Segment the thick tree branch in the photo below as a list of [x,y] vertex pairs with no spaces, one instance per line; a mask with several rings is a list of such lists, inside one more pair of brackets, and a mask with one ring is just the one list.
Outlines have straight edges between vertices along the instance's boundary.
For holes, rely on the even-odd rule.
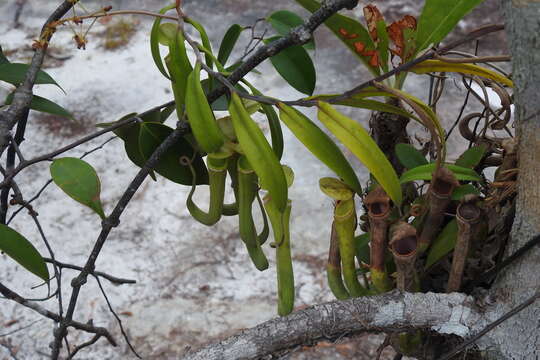
[[70,10],[77,1],[69,0],[65,0],[51,15],[47,20],[42,29],[40,39],[42,46],[37,48],[32,60],[24,81],[16,90],[14,94],[12,104],[4,110],[0,111],[0,157],[9,143],[9,134],[11,130],[24,115],[30,105],[33,95],[32,90],[46,53],[48,43],[55,31],[48,26],[63,16]]
[[395,291],[378,296],[364,297],[341,301],[336,301],[313,306],[284,317],[273,319],[250,329],[245,330],[234,336],[185,356],[184,360],[212,360],[255,359],[300,345],[312,343],[317,340],[342,334],[369,331],[400,332],[415,329],[430,329],[440,333],[466,336],[480,329],[484,325],[471,297],[459,293],[445,294],[423,294],[400,293]]

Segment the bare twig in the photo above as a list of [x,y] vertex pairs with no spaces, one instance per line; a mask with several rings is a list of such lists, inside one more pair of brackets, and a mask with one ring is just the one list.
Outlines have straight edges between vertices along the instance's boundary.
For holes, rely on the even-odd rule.
[[96,280],[100,289],[109,309],[109,310],[113,315],[117,321],[120,328],[122,334],[128,346],[132,352],[137,358],[142,359],[140,355],[137,352],[131,343],[127,334],[123,326],[123,324],[120,318],[114,310],[103,287],[99,278],[100,277],[93,275]]
[[[18,303],[23,306],[35,311],[43,316],[57,322],[66,321],[57,314],[48,310],[43,307],[28,300],[11,290],[1,283],[0,284],[0,293],[7,299]],[[107,329],[100,327],[96,327],[91,324],[86,324],[71,320],[67,322],[67,326],[90,333],[98,334],[106,338],[112,346],[117,346],[116,342]]]
[[[89,274],[99,277],[101,277],[107,280],[116,285],[129,284],[135,284],[136,280],[120,278],[111,275],[100,271],[94,271]],[[80,271],[82,271],[83,267],[71,264],[65,263],[55,260],[48,258],[44,258],[44,261],[49,263],[56,264],[58,267]]]

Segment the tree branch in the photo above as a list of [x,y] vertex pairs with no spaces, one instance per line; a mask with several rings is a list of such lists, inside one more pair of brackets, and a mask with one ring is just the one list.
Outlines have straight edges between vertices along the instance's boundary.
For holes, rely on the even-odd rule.
[[472,298],[459,293],[443,294],[425,293],[421,294],[401,293],[394,291],[383,295],[357,298],[344,301],[335,301],[309,307],[285,317],[273,319],[217,343],[208,346],[185,356],[183,360],[212,360],[255,359],[297,346],[340,334],[371,331],[400,332],[416,329],[430,329],[440,333],[466,336],[478,329],[481,316],[477,311]]
[[7,109],[0,111],[0,157],[8,145],[9,141],[9,134],[11,130],[24,115],[25,111],[29,108],[33,95],[32,90],[46,53],[48,43],[55,31],[48,26],[63,16],[71,9],[78,0],[65,0],[51,15],[47,20],[42,29],[40,37],[40,41],[43,45],[37,48],[30,65],[29,69],[26,74],[24,82],[18,87],[14,93],[12,104]]
[[[45,317],[57,322],[64,321],[58,314],[54,313],[35,303],[24,298],[0,283],[0,292],[6,299],[14,301],[40,314]],[[117,346],[117,343],[108,330],[102,327],[96,327],[89,323],[86,324],[71,320],[66,325],[83,331],[105,337],[112,346]]]

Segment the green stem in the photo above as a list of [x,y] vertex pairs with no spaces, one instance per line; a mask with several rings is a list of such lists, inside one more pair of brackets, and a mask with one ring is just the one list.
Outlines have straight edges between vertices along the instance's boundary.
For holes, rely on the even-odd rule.
[[335,208],[334,217],[335,225],[339,243],[339,247],[342,263],[343,272],[345,283],[352,297],[366,296],[369,292],[359,283],[356,272],[355,259],[355,252],[354,233],[356,226],[356,216],[354,200],[352,197],[351,199],[347,200],[338,201]]
[[208,212],[203,211],[194,203],[192,198],[196,188],[195,172],[190,163],[193,175],[193,183],[192,188],[188,196],[186,204],[188,210],[194,219],[205,225],[209,226],[213,225],[219,221],[222,215],[225,187],[225,183],[227,172],[227,159],[219,159],[213,158],[208,154],[207,164],[208,164],[209,181],[210,201]]
[[252,215],[252,205],[258,191],[257,176],[248,163],[247,158],[241,157],[238,162],[238,194],[239,220],[240,236],[245,244],[252,262],[258,270],[262,271],[268,268],[268,262],[261,248],[261,245],[257,235]]
[[276,265],[278,289],[278,315],[285,316],[292,312],[294,305],[295,292],[293,271],[290,244],[290,232],[289,227],[291,208],[291,202],[289,199],[284,213],[279,212],[277,207],[269,197],[265,197],[264,205],[271,223],[274,234],[274,243],[276,250]]

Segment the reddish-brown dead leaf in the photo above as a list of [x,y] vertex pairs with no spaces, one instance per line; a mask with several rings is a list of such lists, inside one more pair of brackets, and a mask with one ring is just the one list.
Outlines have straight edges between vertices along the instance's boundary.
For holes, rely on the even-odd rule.
[[396,48],[390,48],[390,50],[393,54],[398,56],[403,59],[407,56],[403,54],[405,46],[405,42],[403,30],[407,28],[414,30],[416,30],[417,23],[415,18],[409,15],[407,15],[398,21],[394,22],[386,28],[390,39],[394,44]]
[[377,33],[377,22],[383,20],[381,21],[385,21],[382,15],[378,9],[375,5],[369,4],[363,8],[364,15],[368,28],[370,35],[374,42],[376,42],[378,38]]

